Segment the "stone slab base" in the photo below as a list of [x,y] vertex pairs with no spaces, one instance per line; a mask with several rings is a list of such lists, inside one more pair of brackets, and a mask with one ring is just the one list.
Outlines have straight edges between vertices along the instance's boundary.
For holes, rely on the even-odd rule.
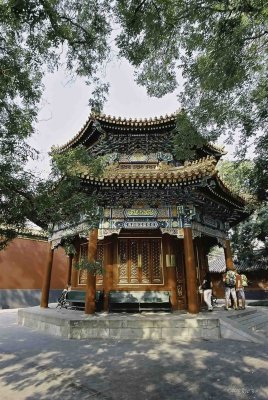
[[18,310],[18,324],[47,333],[65,338],[72,339],[108,338],[115,339],[146,339],[176,341],[205,338],[204,339],[220,339],[220,324],[218,318],[202,316],[193,316],[189,314],[170,313],[114,314],[109,314],[101,313],[93,315],[86,315],[81,311],[77,311],[51,308],[45,309],[38,307]]

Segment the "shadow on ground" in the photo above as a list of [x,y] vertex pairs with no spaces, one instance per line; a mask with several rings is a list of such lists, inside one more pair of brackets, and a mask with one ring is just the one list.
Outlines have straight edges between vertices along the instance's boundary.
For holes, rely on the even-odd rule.
[[268,399],[268,346],[253,343],[222,340],[197,340],[189,342],[169,343],[157,341],[111,340],[98,339],[90,340],[68,340],[51,336],[16,325],[16,310],[9,311],[0,311],[0,391],[2,399],[53,400],[60,399],[69,400],[77,399],[120,400],[154,400],[239,399]]

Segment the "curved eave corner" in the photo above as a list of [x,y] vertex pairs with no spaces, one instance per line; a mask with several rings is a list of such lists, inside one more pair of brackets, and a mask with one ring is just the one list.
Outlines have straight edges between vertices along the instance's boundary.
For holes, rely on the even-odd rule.
[[245,207],[247,204],[246,198],[244,196],[238,195],[222,180],[217,172],[215,175],[215,177],[221,190],[225,193],[227,194],[239,203],[240,203],[242,207]]
[[95,120],[95,118],[93,114],[90,114],[89,118],[77,134],[69,141],[65,144],[61,146],[59,146],[57,150],[60,154],[61,153],[83,142],[85,137],[86,136],[87,136],[88,131],[93,124]]

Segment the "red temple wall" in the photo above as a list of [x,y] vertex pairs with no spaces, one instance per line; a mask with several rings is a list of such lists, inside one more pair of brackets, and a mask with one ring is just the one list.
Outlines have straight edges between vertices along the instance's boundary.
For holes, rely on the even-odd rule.
[[[248,279],[249,283],[249,285],[245,289],[246,294],[254,296],[254,292],[268,292],[268,271],[264,270],[260,270],[258,271],[244,272]],[[213,289],[214,294],[219,298],[224,298],[224,285],[222,281],[222,274],[218,273],[212,273]]]
[[[42,286],[44,273],[46,268],[48,245],[47,241],[20,238],[15,238],[4,250],[0,251],[0,289],[40,289]],[[54,251],[54,256],[51,283],[51,289],[61,289],[66,286],[67,276],[67,268],[68,260],[63,249],[59,248]]]

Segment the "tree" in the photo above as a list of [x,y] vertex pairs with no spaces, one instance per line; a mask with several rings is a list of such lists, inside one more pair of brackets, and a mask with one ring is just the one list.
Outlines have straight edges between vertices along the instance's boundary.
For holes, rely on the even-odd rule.
[[177,133],[174,144],[177,152],[184,147],[183,155],[190,154],[192,145],[201,146],[204,140],[215,140],[220,134],[228,132],[231,139],[238,128],[241,132],[240,156],[244,154],[249,139],[255,135],[257,156],[255,162],[256,169],[255,180],[256,193],[262,199],[267,199],[267,156],[268,144],[267,119],[268,87],[267,80],[268,8],[265,0],[199,0],[195,1],[183,0],[86,0],[78,2],[74,0],[1,0],[0,5],[0,120],[0,159],[2,175],[0,190],[1,199],[0,224],[6,226],[15,223],[22,227],[36,199],[42,198],[38,190],[46,190],[50,185],[37,180],[24,169],[27,159],[35,154],[27,145],[25,141],[33,132],[42,90],[42,78],[48,68],[52,72],[63,62],[71,75],[85,77],[88,84],[95,84],[90,101],[91,107],[97,111],[101,109],[108,91],[108,83],[103,79],[102,71],[114,52],[111,42],[115,41],[119,50],[118,57],[125,57],[135,67],[137,83],[146,87],[149,95],[160,97],[178,87],[178,72],[182,72],[184,84],[179,97],[183,110],[178,114]]
[[[0,232],[3,244],[16,235],[18,231],[24,227],[28,218],[46,229],[50,218],[52,223],[61,217],[64,223],[71,206],[74,216],[80,208],[89,207],[91,201],[83,195],[76,196],[79,186],[78,178],[68,176],[60,169],[56,172],[55,167],[52,175],[47,181],[26,171],[26,165],[29,158],[37,157],[37,153],[27,145],[26,139],[33,133],[38,110],[38,103],[43,90],[42,79],[47,70],[54,71],[62,62],[62,52],[65,56],[64,61],[70,74],[86,77],[88,84],[92,83],[97,85],[93,93],[90,105],[98,111],[108,88],[107,84],[100,80],[101,63],[106,60],[109,49],[107,41],[110,34],[110,22],[109,15],[111,8],[109,0],[85,0],[81,2],[70,0],[1,0],[0,5],[0,125],[0,200]],[[55,178],[60,178],[58,183]]]
[[243,221],[232,229],[231,238],[233,250],[237,256],[239,261],[247,267],[261,266],[263,257],[267,257],[268,253],[268,201],[259,201],[256,195],[256,189],[255,185],[256,179],[256,165],[251,161],[236,162],[232,161],[221,161],[219,164],[219,172],[224,181],[236,194],[245,196],[247,201],[247,207],[250,214],[246,221]]
[[[122,29],[117,38],[117,42],[121,55],[127,58],[135,68],[137,82],[146,87],[150,95],[159,97],[175,90],[178,85],[178,74],[180,70],[184,79],[184,87],[180,91],[179,98],[184,109],[183,114],[178,116],[178,128],[182,125],[192,127],[188,131],[192,143],[197,136],[199,143],[201,138],[216,140],[222,133],[227,133],[232,141],[236,132],[240,131],[239,157],[245,156],[249,138],[255,135],[257,155],[263,148],[263,154],[267,154],[268,146],[268,111],[268,82],[267,78],[268,66],[267,62],[268,48],[268,6],[265,0],[200,0],[196,1],[158,0],[121,0],[117,2],[116,11],[117,19]],[[262,192],[267,194],[267,164],[262,174],[262,164],[258,168],[259,187],[265,183]],[[262,157],[256,157],[256,163],[263,164]],[[188,123],[184,124],[187,117]]]
[[[105,157],[92,159],[88,154],[84,148],[80,146],[61,155],[55,148],[52,154],[53,161],[51,173],[47,179],[39,178],[29,172],[20,170],[21,165],[19,160],[13,160],[13,170],[11,175],[9,169],[0,175],[0,192],[2,197],[0,211],[0,220],[2,223],[0,226],[0,249],[6,246],[8,242],[17,236],[25,227],[27,220],[32,221],[40,227],[49,232],[56,225],[73,225],[81,221],[81,217],[87,218],[89,224],[94,225],[99,218],[98,199],[98,194],[94,191],[86,193],[82,190],[79,175],[82,171],[95,176],[100,176],[105,162]],[[16,171],[16,176],[12,175]]]

